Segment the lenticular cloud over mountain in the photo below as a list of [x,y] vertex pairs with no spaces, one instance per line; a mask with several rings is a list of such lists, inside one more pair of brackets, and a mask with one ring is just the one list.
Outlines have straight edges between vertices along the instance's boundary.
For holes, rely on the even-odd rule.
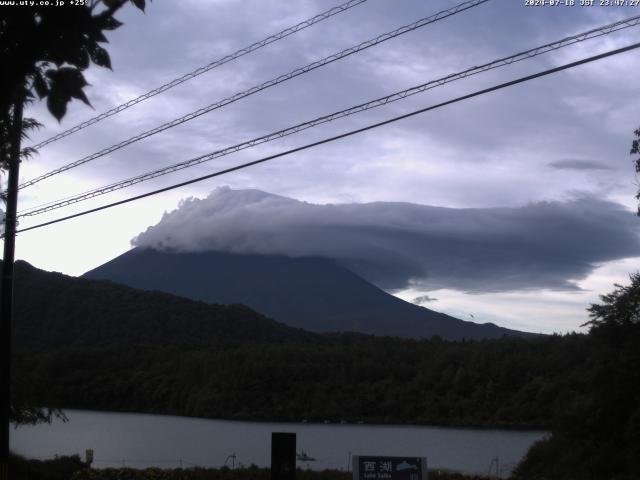
[[255,190],[235,190],[221,186],[204,199],[192,198],[182,201],[176,210],[165,214],[158,224],[149,228],[131,241],[134,246],[179,252],[217,251],[244,254],[281,255],[296,257],[316,256],[334,259],[382,288],[395,291],[414,284],[425,290],[447,288],[473,292],[493,292],[532,289],[577,289],[575,282],[586,277],[594,268],[606,262],[640,255],[640,238],[637,217],[620,205],[590,197],[584,197],[565,202],[540,202],[516,208],[456,209],[404,203],[379,202],[363,204],[312,204]]

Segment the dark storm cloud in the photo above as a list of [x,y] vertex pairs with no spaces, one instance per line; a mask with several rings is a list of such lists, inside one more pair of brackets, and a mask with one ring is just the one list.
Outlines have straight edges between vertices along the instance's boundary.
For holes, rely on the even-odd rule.
[[[566,190],[613,191],[613,175],[602,188],[593,178],[567,178],[567,170],[554,169],[552,176],[543,158],[611,157],[611,148],[628,144],[629,132],[618,126],[629,125],[636,114],[634,83],[581,81],[568,88],[540,89],[542,81],[451,106],[321,150],[326,158],[312,176],[306,168],[290,168],[292,161],[284,160],[264,169],[248,170],[228,183],[257,186],[265,190],[327,201],[347,196],[358,199],[395,199],[462,206],[519,204],[529,200],[560,197]],[[504,1],[487,3],[354,55],[161,133],[68,173],[77,180],[79,193],[90,187],[114,182],[243,141],[483,63],[610,22],[624,13],[618,10],[575,8],[556,10],[523,8],[521,3]],[[47,128],[33,134],[37,141],[207,63],[342,2],[313,0],[286,2],[219,0],[206,2],[157,2],[143,15],[133,7],[119,12],[126,26],[109,33],[114,72],[96,68],[88,70],[89,92],[95,112],[76,101],[60,126],[40,109],[33,115],[46,121]],[[25,179],[84,156],[319,59],[452,6],[448,0],[394,2],[373,0],[170,90],[63,141],[49,145],[36,162],[24,166]],[[474,77],[269,144],[236,154],[233,159],[248,160],[330,136],[554,65],[563,50]],[[414,167],[398,174],[397,163],[414,153],[421,161],[439,165],[438,177]],[[503,177],[511,171],[520,173],[523,164],[530,173],[526,185]],[[621,111],[610,100],[625,103],[629,111],[620,118],[608,118],[609,113]],[[198,167],[176,174],[177,181],[199,175]],[[294,158],[300,163],[316,160],[315,153],[301,152]],[[54,199],[58,192],[43,190],[37,204]],[[192,192],[203,196],[207,191],[194,185]],[[631,29],[615,34],[615,38],[634,34]],[[595,40],[584,44],[589,51],[596,47]],[[620,73],[634,70],[633,62]],[[536,145],[523,153],[522,145]],[[603,112],[591,110],[602,103]],[[561,108],[570,96],[569,108]]]
[[573,159],[563,159],[546,164],[550,167],[563,170],[613,170],[610,166],[594,161],[589,160]]
[[426,290],[445,288],[474,292],[494,292],[533,289],[573,290],[577,288],[574,282],[584,278],[597,266],[605,262],[640,255],[639,225],[633,214],[617,204],[590,197],[584,197],[564,202],[539,202],[516,208],[473,208],[456,209],[404,203],[331,204],[317,205],[255,190],[234,190],[222,186],[203,199],[189,199],[182,202],[177,210],[164,215],[160,222],[133,239],[133,245],[178,251],[222,251],[234,253],[300,256],[321,256],[335,259],[383,288],[390,290],[401,289],[411,285]]

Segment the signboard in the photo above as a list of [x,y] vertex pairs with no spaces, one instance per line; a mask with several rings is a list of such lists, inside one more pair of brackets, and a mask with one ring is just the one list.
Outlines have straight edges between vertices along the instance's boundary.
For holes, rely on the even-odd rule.
[[422,457],[356,456],[353,456],[353,480],[427,480],[427,463],[426,458]]

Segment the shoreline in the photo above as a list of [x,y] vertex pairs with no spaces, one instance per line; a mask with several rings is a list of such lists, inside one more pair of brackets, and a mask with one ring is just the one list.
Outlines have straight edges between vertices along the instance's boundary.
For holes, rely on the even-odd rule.
[[[297,420],[264,419],[242,418],[217,418],[196,416],[172,413],[124,410],[105,410],[89,408],[69,407],[54,407],[60,409],[63,413],[73,411],[92,413],[158,416],[224,422],[266,424],[274,423],[282,424],[318,426],[344,427],[391,427],[395,428],[404,427],[421,427],[439,429],[453,429],[477,431],[531,432],[551,434],[551,427],[531,426],[520,426],[468,425],[437,423],[417,423],[403,422],[399,423],[389,422],[371,422],[363,421],[353,422],[344,420],[336,421],[327,419],[322,421],[309,421],[305,419]],[[51,421],[62,421],[55,418]]]

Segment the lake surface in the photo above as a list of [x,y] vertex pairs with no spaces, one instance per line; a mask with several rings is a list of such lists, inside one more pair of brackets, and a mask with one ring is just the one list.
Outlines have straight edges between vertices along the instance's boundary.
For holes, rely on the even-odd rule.
[[[353,425],[251,422],[212,420],[174,416],[67,410],[68,423],[55,420],[52,425],[24,426],[11,430],[11,449],[29,458],[47,458],[56,455],[80,454],[84,458],[85,449],[94,449],[94,468],[127,466],[138,468],[153,466],[169,468],[196,466],[220,467],[224,464],[270,466],[271,432],[295,432],[297,436],[297,450],[305,452],[317,461],[298,462],[299,467],[317,470],[332,469],[347,470],[351,455],[389,455],[427,457],[429,469],[449,469],[468,473],[487,474],[492,460],[498,458],[501,472],[506,477],[534,442],[544,437],[547,433],[539,431],[478,430],[416,426]],[[227,458],[235,453],[235,458]]]

